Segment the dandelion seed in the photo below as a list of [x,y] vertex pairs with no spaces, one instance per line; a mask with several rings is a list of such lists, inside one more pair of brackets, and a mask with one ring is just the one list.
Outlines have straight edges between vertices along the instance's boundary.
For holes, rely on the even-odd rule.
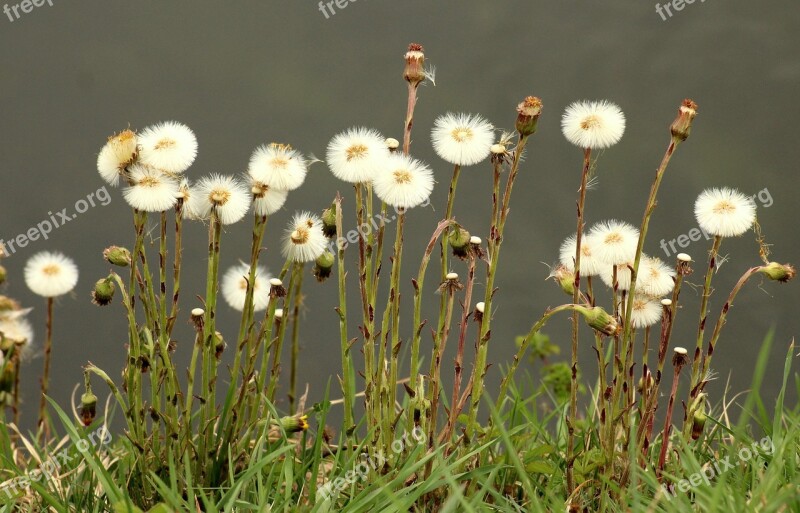
[[385,164],[386,160],[390,154],[386,144],[386,139],[380,133],[375,130],[364,128],[352,128],[335,136],[330,142],[327,149],[327,163],[334,176],[341,180],[351,183],[364,183],[371,182],[377,173]]
[[489,156],[491,147],[495,143],[494,126],[483,118],[477,115],[448,113],[436,119],[432,133],[432,141],[435,152],[443,159],[448,162],[457,165],[467,166],[476,164],[484,160]]
[[295,215],[291,221],[286,232],[286,236],[283,248],[283,256],[295,262],[301,263],[314,261],[326,250],[327,239],[324,234],[321,219],[315,215],[309,212],[302,212]]
[[420,161],[400,154],[394,154],[389,157],[384,166],[376,176],[373,183],[375,193],[385,203],[399,209],[408,209],[418,206],[428,199],[433,189],[434,184],[433,173],[429,167]]
[[587,240],[593,250],[593,254],[598,260],[610,265],[619,265],[628,263],[634,260],[638,243],[639,231],[631,225],[620,221],[612,220],[598,223],[590,230]]
[[[581,241],[581,249],[580,272],[581,276],[597,276],[606,266],[604,262],[598,260],[594,254],[592,241],[584,236]],[[576,254],[576,235],[572,235],[565,240],[560,247],[559,260],[569,273],[574,273],[575,269],[574,261]]]
[[626,123],[624,114],[618,106],[607,101],[591,102],[584,101],[571,104],[566,110],[562,118],[562,132],[566,139],[571,143],[583,149],[603,149],[612,146],[618,142],[624,134]]
[[25,280],[28,287],[34,293],[43,297],[50,298],[60,296],[73,290],[78,281],[79,271],[73,260],[63,254],[55,252],[40,252],[31,257],[26,264],[24,272]]
[[241,182],[230,176],[212,175],[199,180],[190,194],[190,209],[193,215],[201,219],[206,219],[214,211],[221,224],[226,225],[235,223],[242,219],[249,209],[251,198],[250,193]]
[[126,168],[136,160],[138,149],[137,137],[134,131],[129,130],[125,130],[117,134],[113,135],[104,146],[98,155],[97,164],[97,168],[100,175],[104,181],[113,186],[117,185]]
[[290,191],[299,188],[305,180],[308,170],[308,164],[302,154],[288,145],[272,143],[256,149],[251,157],[248,169],[248,175],[253,182],[281,191]]
[[33,340],[34,334],[33,327],[29,321],[21,315],[0,315],[0,332],[4,338],[17,344],[21,344],[23,348],[29,347]]
[[695,215],[700,228],[709,234],[716,236],[729,237],[742,235],[754,225],[756,214],[756,205],[752,199],[735,190],[727,188],[714,188],[703,191],[695,202]]
[[192,130],[185,125],[174,121],[168,121],[151,126],[142,131],[139,136],[140,149],[140,159],[144,163],[171,174],[179,174],[185,172],[193,163],[197,154],[197,140]]
[[135,164],[130,170],[130,185],[123,190],[123,196],[128,204],[136,210],[147,212],[163,212],[172,208],[177,202],[180,191],[179,182],[151,167],[139,164]]
[[[223,296],[228,304],[233,308],[239,311],[243,311],[245,306],[250,270],[250,265],[246,263],[241,263],[230,268],[222,278],[221,289]],[[263,267],[257,265],[255,275],[255,280],[253,286],[253,307],[255,312],[265,310],[269,302],[269,298],[270,286],[269,282],[270,278]]]
[[638,329],[647,327],[655,324],[660,321],[663,312],[663,308],[660,302],[647,296],[637,296],[633,302],[633,306],[631,314],[631,322],[633,327]]

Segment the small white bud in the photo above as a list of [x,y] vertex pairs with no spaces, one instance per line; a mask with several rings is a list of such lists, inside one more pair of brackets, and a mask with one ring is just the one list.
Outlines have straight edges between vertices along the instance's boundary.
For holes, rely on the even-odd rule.
[[680,253],[677,255],[677,259],[682,262],[691,262],[692,260],[691,256],[685,253]]
[[394,138],[387,138],[385,142],[387,147],[391,150],[394,150],[398,148],[400,144],[398,140]]
[[474,245],[479,245],[482,243],[482,239],[481,238],[476,236],[472,236],[471,238],[470,236],[470,243]]
[[672,305],[672,300],[670,299],[662,299],[661,302],[662,305],[666,307],[668,307]]
[[506,153],[506,148],[504,145],[500,144],[495,144],[490,147],[490,149],[491,153],[497,155],[501,155]]
[[674,350],[675,353],[681,355],[687,355],[688,353],[687,349],[682,347],[676,347]]
[[452,281],[457,280],[458,278],[458,274],[453,272],[446,274],[446,279]]
[[205,312],[202,308],[195,308],[191,311],[191,315],[194,317],[200,317],[204,316]]
[[476,310],[481,313],[484,313],[485,305],[485,303],[483,302],[478,302],[476,305]]
[[276,278],[273,278],[269,280],[270,285],[274,287],[278,287],[282,286],[282,282],[280,279]]
[[276,319],[281,319],[283,316],[283,309],[276,309],[274,314]]

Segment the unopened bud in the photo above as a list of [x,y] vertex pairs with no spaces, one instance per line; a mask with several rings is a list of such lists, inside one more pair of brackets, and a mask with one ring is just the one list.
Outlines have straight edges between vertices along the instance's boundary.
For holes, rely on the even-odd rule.
[[191,321],[194,325],[197,330],[202,331],[204,324],[204,319],[205,311],[201,308],[194,308],[191,312]]
[[6,282],[7,276],[7,271],[5,267],[0,265],[0,285],[1,285]]
[[457,228],[452,230],[448,236],[448,243],[452,249],[453,255],[464,260],[468,255],[468,245],[470,242],[471,237],[468,231],[458,226]]
[[648,370],[646,381],[644,377],[640,377],[637,384],[637,391],[642,395],[645,391],[645,383],[647,390],[652,390],[654,383],[654,379]]
[[575,308],[580,313],[582,313],[588,325],[602,334],[609,336],[616,334],[619,328],[617,321],[601,307],[597,306],[590,308],[580,306]]
[[425,80],[426,76],[424,68],[425,61],[424,50],[421,44],[411,43],[404,57],[405,61],[404,78],[410,84],[415,87]]
[[336,207],[334,203],[332,206],[327,209],[323,211],[322,218],[323,232],[327,238],[331,239],[335,237],[337,232],[336,221]]
[[81,403],[80,414],[82,422],[85,426],[89,426],[94,421],[96,414],[97,398],[89,388],[81,397]]
[[706,414],[703,410],[699,410],[693,414],[692,431],[692,439],[697,440],[703,433],[707,418]]
[[113,265],[121,267],[126,267],[130,266],[132,260],[130,251],[124,247],[112,246],[103,250],[103,255],[104,259]]
[[218,330],[215,334],[214,339],[215,355],[218,361],[220,360],[225,349],[227,345],[222,335]]
[[398,149],[400,144],[398,140],[394,138],[387,138],[385,142],[386,142],[386,145],[390,152],[394,152]]
[[551,272],[551,276],[561,288],[567,296],[573,296],[574,290],[575,275],[571,272],[563,265],[559,265]]
[[301,415],[297,416],[289,416],[281,418],[279,422],[280,426],[284,429],[286,433],[293,433],[305,431],[309,429],[308,419],[307,415]]
[[315,265],[312,272],[319,282],[323,282],[330,277],[335,260],[334,255],[329,250],[325,250],[315,261]]
[[279,308],[275,310],[274,315],[275,319],[278,320],[283,318],[284,311],[280,308]]
[[686,99],[681,106],[677,117],[671,126],[671,133],[674,138],[679,141],[684,141],[690,136],[693,121],[697,114],[698,105],[689,99]]
[[795,268],[789,264],[780,264],[776,262],[770,262],[770,263],[760,268],[760,272],[766,275],[771,280],[778,281],[782,283],[786,283],[794,278],[796,274]]
[[115,292],[115,285],[113,279],[109,278],[105,278],[97,281],[91,294],[93,304],[100,306],[105,306],[111,303]]
[[542,109],[542,102],[540,98],[532,96],[527,96],[517,107],[518,116],[516,122],[516,129],[521,136],[529,136],[535,133],[537,128],[538,122]]

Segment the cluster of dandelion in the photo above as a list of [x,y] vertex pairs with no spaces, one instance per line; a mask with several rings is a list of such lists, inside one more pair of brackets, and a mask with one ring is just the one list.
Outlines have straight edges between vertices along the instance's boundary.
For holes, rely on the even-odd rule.
[[[336,135],[327,146],[326,164],[335,177],[353,186],[353,203],[346,216],[347,200],[339,193],[321,214],[297,212],[282,237],[283,267],[272,277],[261,263],[268,218],[284,206],[289,193],[302,185],[314,160],[285,144],[272,143],[255,149],[243,177],[211,175],[191,183],[186,176],[197,155],[197,140],[189,127],[171,121],[137,132],[127,129],[109,138],[98,157],[98,173],[111,185],[123,184],[123,195],[133,210],[134,242],[131,250],[112,245],[102,255],[110,265],[128,270],[127,280],[114,271],[96,282],[91,298],[97,305],[107,305],[119,294],[128,322],[128,346],[120,389],[104,370],[88,363],[81,415],[86,426],[94,422],[97,401],[88,378],[96,374],[109,386],[124,415],[131,447],[137,454],[129,485],[138,504],[154,504],[158,493],[146,476],[165,472],[169,462],[183,462],[196,485],[222,487],[229,473],[291,438],[285,435],[307,430],[304,399],[297,397],[300,315],[304,277],[308,270],[321,282],[332,276],[336,267],[343,418],[342,440],[388,455],[397,429],[425,433],[424,465],[414,476],[421,481],[432,475],[434,462],[428,456],[446,445],[448,455],[490,441],[497,431],[481,424],[480,408],[489,361],[497,275],[514,186],[529,142],[536,133],[543,106],[540,99],[530,95],[517,106],[513,131],[500,133],[483,116],[445,113],[433,125],[430,138],[438,156],[453,167],[444,215],[432,233],[411,284],[413,307],[410,326],[401,324],[401,274],[406,217],[428,201],[435,185],[433,167],[411,156],[411,138],[420,86],[431,77],[421,45],[412,45],[404,57],[408,95],[402,142],[358,126]],[[563,424],[568,432],[564,448],[567,495],[577,491],[594,497],[607,492],[576,484],[591,479],[576,473],[576,459],[593,457],[593,471],[606,475],[597,483],[626,482],[632,464],[662,471],[668,453],[679,374],[692,358],[687,349],[672,347],[674,374],[657,464],[648,456],[656,441],[654,424],[684,277],[691,273],[692,257],[681,253],[673,266],[643,252],[660,185],[676,148],[689,137],[698,106],[686,99],[671,126],[668,148],[656,175],[639,229],[623,221],[601,221],[586,230],[585,209],[589,179],[598,164],[592,153],[615,145],[625,134],[625,118],[619,107],[608,102],[576,102],[562,116],[563,135],[583,152],[575,233],[565,240],[552,276],[571,301],[547,310],[531,328],[504,377],[494,407],[503,412],[520,363],[548,319],[563,311],[573,314],[569,399]],[[769,261],[767,245],[760,241],[762,264],[748,270],[731,293],[708,341],[705,334],[708,306],[722,240],[756,228],[754,202],[730,189],[710,189],[699,196],[695,211],[701,227],[714,237],[704,283],[697,341],[682,433],[688,441],[703,436],[711,361],[733,300],[749,279],[760,274],[784,283],[794,277],[794,267]],[[183,221],[208,224],[206,294],[188,314],[180,308]],[[461,169],[487,162],[492,207],[485,227],[464,227],[454,217]],[[581,318],[592,328],[600,382],[594,393],[598,424],[579,437],[578,387]],[[0,328],[4,359],[1,393],[14,395],[16,388],[5,383],[18,375],[18,355],[32,335],[19,305],[0,297]],[[31,289],[48,298],[48,338],[50,346],[52,298],[73,289],[78,269],[61,255],[48,254],[29,264]],[[217,405],[219,364],[228,340],[217,327],[218,292],[241,316],[225,400]],[[219,268],[223,230],[244,220],[252,211],[252,243],[249,258],[221,275]],[[177,319],[190,318],[195,334],[189,370],[178,369],[173,357],[179,346],[172,336]],[[357,225],[357,294],[348,295],[346,222]],[[286,337],[290,340],[289,416],[280,417],[276,407]],[[423,299],[438,298],[438,317],[426,338]],[[157,266],[144,239],[151,221],[159,227]],[[452,374],[443,375],[443,358],[452,330],[456,345]],[[425,288],[427,269],[436,252],[440,264],[433,287]],[[493,457],[483,450],[464,462],[464,468],[478,466]],[[472,369],[464,369],[467,349],[474,346]],[[580,448],[596,440],[598,449],[588,454]],[[363,353],[363,369],[356,369],[355,351]],[[657,362],[647,361],[652,346],[657,348]],[[407,370],[399,364],[406,354],[411,358]],[[445,391],[443,376],[451,379],[452,391]],[[361,229],[379,218],[377,230]],[[356,419],[361,396],[365,416]],[[389,282],[381,286],[387,261]],[[357,313],[347,314],[356,299]],[[605,293],[610,308],[600,306]],[[389,472],[389,461],[377,472]],[[394,244],[386,238],[394,228]]]

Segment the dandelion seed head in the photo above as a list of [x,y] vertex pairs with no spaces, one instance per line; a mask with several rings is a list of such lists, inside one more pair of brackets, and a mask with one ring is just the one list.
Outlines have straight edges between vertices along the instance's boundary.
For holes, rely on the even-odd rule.
[[[221,289],[223,296],[228,304],[233,308],[239,311],[243,311],[245,306],[248,286],[248,280],[250,272],[250,265],[246,263],[241,263],[230,268],[222,278]],[[265,310],[269,302],[269,294],[270,290],[269,281],[270,279],[265,269],[257,265],[253,287],[253,307],[255,312]]]
[[715,236],[730,237],[742,235],[753,226],[756,216],[756,205],[752,199],[733,189],[727,188],[713,188],[702,191],[695,204],[695,215],[700,228],[707,233]]
[[376,195],[385,203],[399,209],[408,209],[418,206],[428,199],[433,189],[434,183],[433,172],[429,167],[420,161],[401,154],[394,154],[388,157],[383,167],[376,175],[373,184]]
[[242,219],[249,209],[251,200],[250,192],[240,181],[231,176],[211,175],[198,181],[190,193],[190,208],[192,216],[201,219],[207,219],[214,212],[221,224],[226,225],[235,223]]
[[73,260],[61,253],[55,252],[40,252],[31,257],[26,264],[24,272],[25,281],[29,289],[37,295],[48,298],[60,296],[72,291],[78,282],[79,271]]
[[562,132],[566,139],[571,143],[583,149],[603,149],[614,145],[620,140],[624,133],[626,124],[625,116],[618,106],[608,101],[580,101],[568,106],[562,118]]
[[145,212],[163,212],[175,206],[181,193],[179,183],[173,178],[149,166],[139,164],[135,164],[129,169],[130,185],[123,189],[123,197],[130,206],[137,210]]
[[335,136],[330,142],[327,149],[327,163],[334,176],[341,180],[351,183],[364,183],[371,182],[390,154],[385,138],[376,130],[359,127],[350,129]]
[[324,234],[322,222],[319,217],[309,212],[300,212],[293,217],[286,231],[286,236],[283,247],[283,255],[292,261],[301,263],[314,261],[325,251],[327,243],[327,239]]
[[[583,235],[581,242],[581,249],[580,272],[581,276],[596,276],[606,267],[605,263],[596,258],[592,241]],[[575,273],[575,262],[577,239],[576,235],[570,235],[561,245],[559,253],[559,262],[571,273]]]
[[443,159],[451,164],[466,166],[477,164],[487,158],[495,141],[493,125],[480,116],[468,114],[458,114],[448,113],[436,119],[432,133],[432,141],[435,152]]
[[305,180],[308,170],[308,163],[303,155],[288,145],[274,143],[262,146],[256,149],[251,157],[248,169],[248,174],[251,180],[280,191],[290,191],[299,188]]
[[600,261],[610,265],[619,265],[628,263],[634,260],[638,243],[639,231],[628,223],[613,220],[598,223],[594,225],[587,236],[587,240],[592,248],[594,256]]
[[140,152],[140,158],[142,162],[168,173],[177,174],[185,172],[192,164],[196,158],[198,145],[194,132],[184,124],[173,121],[168,121],[151,126],[143,130],[139,136]]

